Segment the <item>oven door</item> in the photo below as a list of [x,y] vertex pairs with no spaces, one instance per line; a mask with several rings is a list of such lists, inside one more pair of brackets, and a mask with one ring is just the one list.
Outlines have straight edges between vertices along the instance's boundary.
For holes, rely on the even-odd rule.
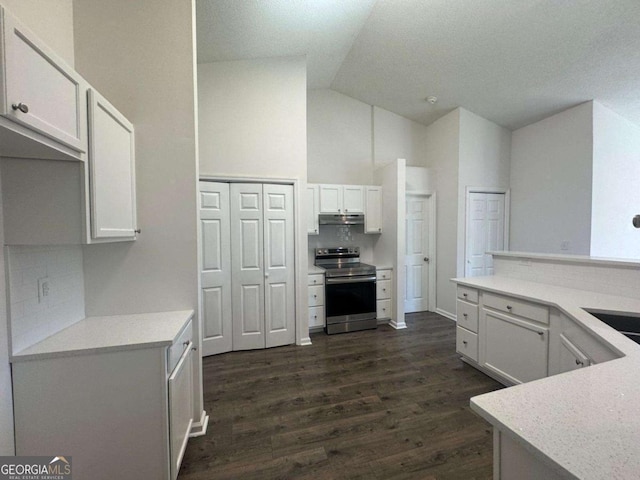
[[370,319],[376,319],[376,276],[335,277],[330,277],[325,280],[325,303],[327,324]]

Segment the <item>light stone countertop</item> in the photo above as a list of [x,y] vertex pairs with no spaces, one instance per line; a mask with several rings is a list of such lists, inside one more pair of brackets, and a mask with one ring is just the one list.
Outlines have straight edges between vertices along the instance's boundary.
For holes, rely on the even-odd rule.
[[181,332],[188,320],[192,318],[194,314],[193,310],[109,316],[88,317],[18,353],[12,356],[11,361],[15,362],[89,354],[99,352],[104,352],[168,346],[172,344]]
[[322,268],[315,265],[309,265],[308,268],[308,274],[323,274],[325,273],[325,269]]
[[640,403],[640,346],[584,311],[584,309],[628,313],[640,316],[640,300],[496,276],[484,277],[454,279],[455,283],[546,304],[557,308],[592,332],[622,356],[617,359],[478,396],[471,398],[471,408],[491,424],[519,439],[523,446],[547,464],[570,478],[589,479],[640,479],[640,416],[638,410]]

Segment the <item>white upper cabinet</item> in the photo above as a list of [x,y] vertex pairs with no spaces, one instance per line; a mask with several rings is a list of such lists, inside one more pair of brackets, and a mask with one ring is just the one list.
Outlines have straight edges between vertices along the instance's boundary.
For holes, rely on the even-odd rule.
[[319,211],[319,186],[309,184],[307,187],[306,215],[307,223],[307,233],[310,235],[319,235],[319,221],[318,217]]
[[382,233],[382,188],[377,186],[367,186],[365,189],[366,206],[365,211],[365,222],[364,233]]
[[364,187],[357,185],[319,185],[320,193],[320,213],[325,214],[364,213]]
[[135,236],[136,224],[135,179],[135,150],[133,125],[104,98],[91,88],[88,93],[90,145],[89,157],[91,228],[91,238],[96,239],[131,238]]
[[0,137],[3,141],[2,152],[4,156],[14,155],[20,157],[82,160],[87,147],[86,112],[85,99],[86,83],[79,74],[70,67],[6,10],[2,9],[2,57],[0,81],[0,112],[3,131]]
[[319,197],[320,203],[319,212],[323,214],[342,213],[342,185],[319,185]]
[[343,185],[343,212],[340,213],[364,213],[365,202],[364,187],[357,185]]

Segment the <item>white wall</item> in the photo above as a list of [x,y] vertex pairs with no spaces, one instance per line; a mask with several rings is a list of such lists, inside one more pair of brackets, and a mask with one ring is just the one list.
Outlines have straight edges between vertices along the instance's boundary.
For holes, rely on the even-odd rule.
[[[511,191],[510,248],[515,251],[580,254],[589,254],[591,234],[592,146],[593,135],[592,102],[588,102],[515,131],[512,135],[511,168]],[[562,241],[569,242],[567,250],[561,250]]]
[[2,0],[2,5],[23,22],[55,52],[70,65],[74,67],[74,37],[73,14],[73,0],[48,0],[44,2],[40,0]]
[[[137,224],[143,230],[135,242],[86,246],[84,252],[86,315],[106,315],[192,309],[197,310],[197,245],[195,105],[194,76],[194,52],[192,38],[192,0],[175,0],[74,0],[74,20],[77,70],[122,112],[134,124],[136,135]],[[195,364],[194,378],[201,379],[201,361]],[[202,411],[202,391],[196,396],[198,407]],[[200,342],[197,330],[195,342]]]
[[406,159],[406,166],[424,166],[425,152],[425,145],[424,140],[427,127],[423,125],[391,112],[381,108],[373,106],[373,135],[374,147],[373,158],[375,167],[387,164],[398,158]]
[[306,100],[306,59],[302,57],[276,58],[198,64],[199,151],[201,175],[269,177],[279,177],[307,179]]
[[[307,175],[307,89],[305,57],[284,57],[241,61],[219,62],[198,65],[198,139],[200,164],[199,175],[219,177],[249,177],[261,179],[287,179],[297,181],[296,200],[296,279],[307,278],[308,252],[306,225],[304,220],[305,198]],[[296,281],[296,343],[308,343],[307,288],[305,282]]]
[[382,266],[391,266],[393,270],[393,292],[392,297],[394,301],[393,309],[394,313],[390,322],[394,328],[406,328],[404,313],[405,281],[404,269],[405,253],[405,231],[406,163],[405,159],[399,159],[377,169],[374,173],[376,183],[383,186],[382,233],[374,242],[374,256],[376,264]]
[[436,239],[437,251],[436,284],[436,309],[450,315],[455,315],[455,286],[449,281],[456,276],[457,260],[458,193],[460,120],[461,114],[459,108],[426,127],[426,164],[436,176],[437,206],[437,235]]
[[640,177],[640,128],[595,101],[593,107],[593,177],[591,233],[591,255],[603,257],[628,258],[640,258],[640,230],[634,228],[631,222],[633,216],[640,213],[640,188],[638,184]]
[[511,131],[460,107],[460,130],[458,184],[458,227],[457,276],[464,276],[465,267],[466,221],[466,187],[488,187],[509,189],[510,176]]
[[434,192],[436,187],[436,181],[434,173],[429,168],[423,167],[416,167],[406,166],[406,191],[409,192],[413,191],[416,192]]
[[307,103],[307,113],[308,183],[369,184],[373,183],[371,106],[347,96],[329,89],[308,90]]

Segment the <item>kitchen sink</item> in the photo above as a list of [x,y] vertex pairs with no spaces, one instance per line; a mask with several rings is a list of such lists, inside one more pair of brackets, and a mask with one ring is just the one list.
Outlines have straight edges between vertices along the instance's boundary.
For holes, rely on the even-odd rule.
[[635,316],[616,313],[611,313],[592,311],[587,310],[587,312],[594,316],[617,331],[623,334],[640,345],[640,316]]

